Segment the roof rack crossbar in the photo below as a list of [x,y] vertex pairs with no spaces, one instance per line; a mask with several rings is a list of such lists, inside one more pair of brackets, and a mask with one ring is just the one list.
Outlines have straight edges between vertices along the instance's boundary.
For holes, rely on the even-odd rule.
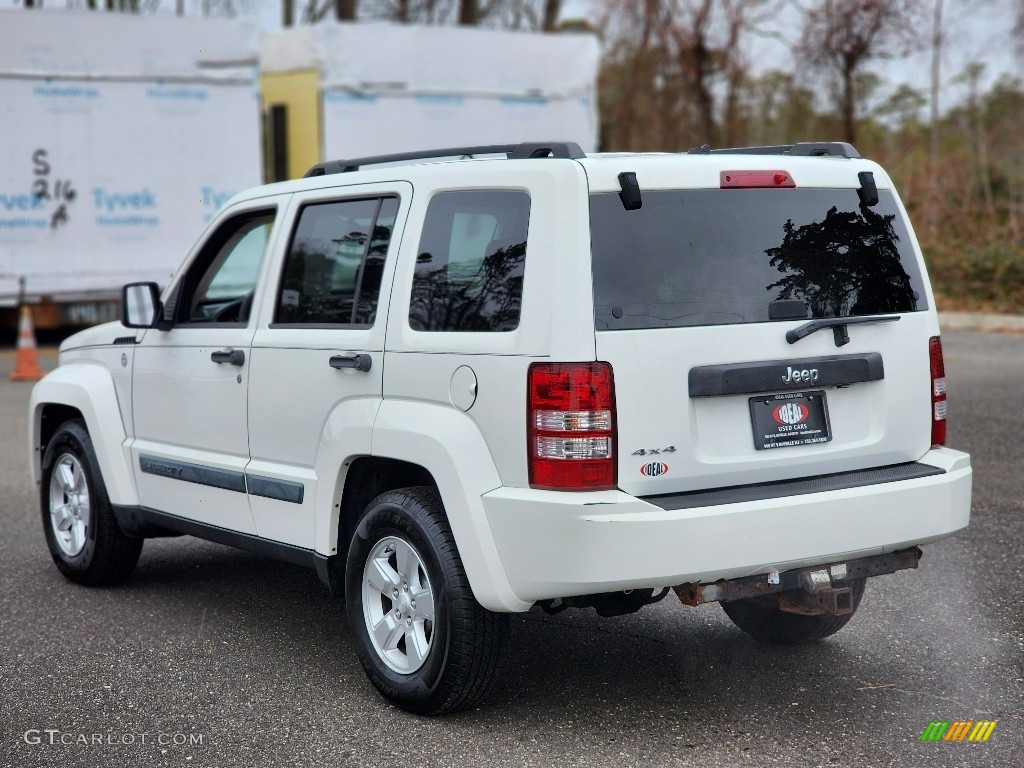
[[834,156],[854,159],[862,157],[851,144],[846,142],[798,142],[790,145],[778,145],[712,149],[707,145],[689,150],[689,154],[756,154],[802,156]]
[[527,142],[516,144],[502,144],[459,147],[425,150],[329,161],[314,165],[303,177],[312,177],[357,171],[363,166],[452,157],[469,157],[488,154],[505,154],[508,159],[523,159],[547,157],[569,159],[578,159],[586,156],[577,143],[571,142]]

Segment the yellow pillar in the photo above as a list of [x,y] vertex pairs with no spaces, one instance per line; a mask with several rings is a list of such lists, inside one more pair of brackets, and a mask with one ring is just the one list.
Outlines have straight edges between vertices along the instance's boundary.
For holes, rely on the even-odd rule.
[[264,73],[260,75],[263,114],[265,121],[265,175],[269,181],[274,148],[270,147],[270,114],[274,106],[285,106],[285,115],[288,179],[301,178],[309,168],[322,160],[322,116],[318,69],[308,69],[288,72]]

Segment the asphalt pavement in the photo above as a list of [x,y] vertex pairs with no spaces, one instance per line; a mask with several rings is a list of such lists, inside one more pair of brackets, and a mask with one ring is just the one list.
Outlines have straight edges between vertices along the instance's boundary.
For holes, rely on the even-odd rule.
[[[1024,553],[1024,335],[948,332],[943,335],[950,394],[949,445],[972,452],[975,471],[972,525],[965,532],[927,548],[919,570],[872,579],[857,615],[843,632],[813,647],[761,647],[733,627],[716,604],[690,609],[671,598],[630,617],[600,618],[590,610],[516,615],[508,663],[490,700],[474,711],[442,718],[417,718],[385,704],[366,680],[353,651],[339,600],[331,599],[312,572],[190,538],[147,541],[136,573],[121,587],[99,590],[73,586],[58,574],[45,550],[35,490],[28,479],[25,439],[29,385],[7,382],[11,358],[0,359],[0,768],[47,766],[575,766],[1017,766],[1024,751],[1024,613],[1021,608]],[[930,721],[998,720],[985,743],[920,742]]]

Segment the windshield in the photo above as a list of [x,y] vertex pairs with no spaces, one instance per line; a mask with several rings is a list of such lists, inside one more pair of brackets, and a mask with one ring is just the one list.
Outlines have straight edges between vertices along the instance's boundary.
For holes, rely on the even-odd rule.
[[616,193],[591,195],[591,217],[596,329],[613,330],[767,322],[772,301],[805,301],[807,314],[795,317],[790,304],[784,319],[841,317],[915,311],[927,309],[922,279],[906,227],[890,191],[879,190],[879,203],[871,208],[861,205],[856,189],[643,190],[643,208],[626,212]]

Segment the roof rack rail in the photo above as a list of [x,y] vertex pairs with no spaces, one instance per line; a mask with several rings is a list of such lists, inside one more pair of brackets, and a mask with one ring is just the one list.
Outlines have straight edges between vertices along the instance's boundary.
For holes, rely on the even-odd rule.
[[586,156],[576,142],[526,142],[517,144],[485,145],[437,149],[328,161],[313,166],[303,177],[307,178],[332,174],[358,171],[362,166],[451,157],[462,157],[486,154],[506,154],[508,159],[549,158],[578,159]]
[[757,146],[715,149],[706,144],[700,147],[689,150],[687,154],[759,154],[801,156],[834,156],[848,158],[860,158],[861,156],[851,144],[846,142],[798,142],[790,145]]

